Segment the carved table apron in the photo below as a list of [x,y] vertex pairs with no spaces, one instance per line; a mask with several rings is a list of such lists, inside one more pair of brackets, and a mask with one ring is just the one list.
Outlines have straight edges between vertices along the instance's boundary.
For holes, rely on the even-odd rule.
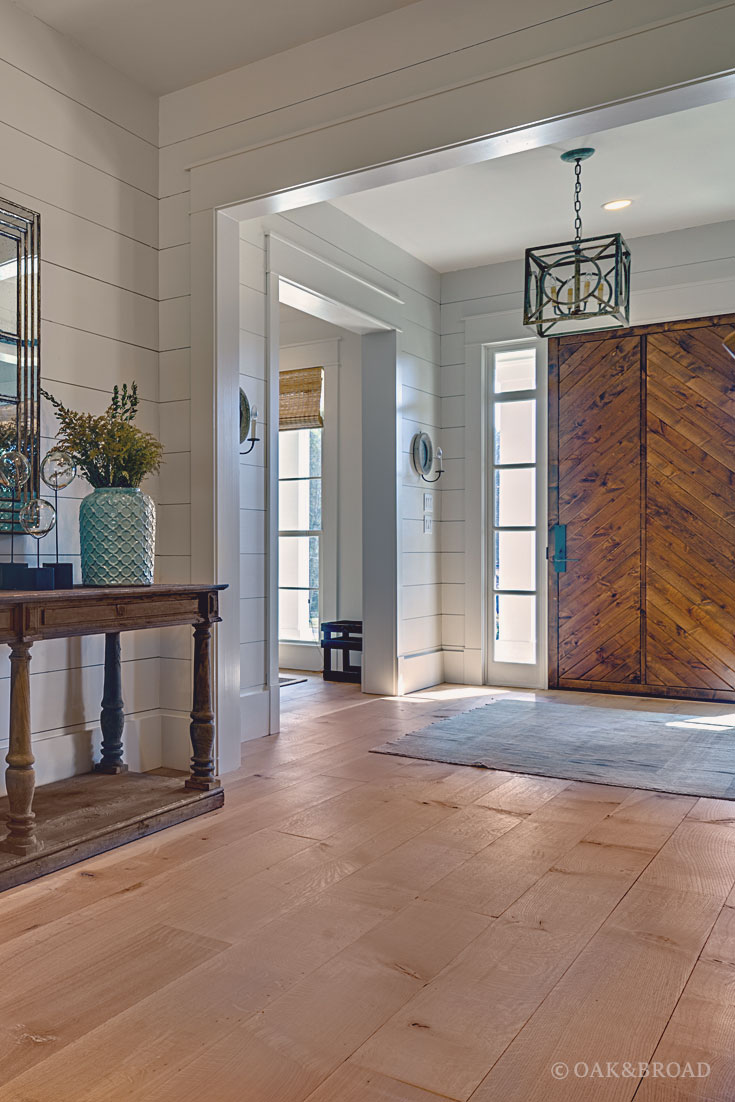
[[30,854],[42,848],[42,840],[37,839],[32,805],[35,785],[31,733],[29,669],[32,643],[41,640],[99,634],[105,634],[105,662],[101,717],[102,741],[101,761],[93,767],[100,773],[125,773],[122,749],[124,715],[121,691],[120,633],[124,631],[192,624],[194,629],[193,703],[190,730],[192,746],[191,771],[184,787],[204,791],[221,787],[214,767],[214,716],[212,705],[210,646],[211,624],[219,622],[218,593],[225,585],[154,585],[145,587],[110,587],[28,592],[12,591],[0,594],[0,642],[11,645],[10,729],[6,776],[8,803],[8,832],[0,847],[15,854]]

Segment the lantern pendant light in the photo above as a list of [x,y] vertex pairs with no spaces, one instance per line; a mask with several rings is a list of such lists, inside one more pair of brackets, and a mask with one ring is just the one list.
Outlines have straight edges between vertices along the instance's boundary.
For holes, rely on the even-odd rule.
[[561,161],[574,164],[575,176],[574,203],[574,241],[529,248],[525,255],[524,323],[542,337],[556,331],[583,332],[629,324],[630,272],[630,251],[621,234],[587,237],[582,237],[581,196],[581,164],[596,152],[591,148],[578,148],[562,154]]

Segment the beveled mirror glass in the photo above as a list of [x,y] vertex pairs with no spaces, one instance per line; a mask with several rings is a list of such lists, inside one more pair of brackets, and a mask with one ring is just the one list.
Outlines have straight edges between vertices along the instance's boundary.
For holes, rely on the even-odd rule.
[[0,532],[19,531],[18,516],[21,507],[28,498],[39,495],[40,404],[40,215],[0,197],[0,452],[17,451],[29,462],[30,478],[20,491],[10,484],[0,485]]

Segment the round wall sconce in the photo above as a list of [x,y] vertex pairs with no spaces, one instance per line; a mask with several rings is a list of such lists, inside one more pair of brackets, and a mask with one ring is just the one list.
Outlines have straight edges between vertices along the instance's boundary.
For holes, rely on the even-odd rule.
[[[441,447],[435,450],[431,436],[427,433],[422,431],[414,435],[411,442],[411,462],[416,473],[426,482],[437,482],[444,472],[443,463],[443,455]],[[429,477],[434,467],[436,461],[436,470],[435,477]]]
[[241,387],[239,391],[240,405],[240,444],[246,444],[250,445],[240,452],[241,455],[246,455],[250,453],[259,439],[256,434],[257,430],[257,423],[258,411],[256,407],[251,407],[248,398]]

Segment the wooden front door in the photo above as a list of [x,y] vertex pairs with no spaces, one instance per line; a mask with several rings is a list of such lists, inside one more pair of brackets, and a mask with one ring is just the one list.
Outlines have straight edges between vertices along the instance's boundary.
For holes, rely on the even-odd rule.
[[735,315],[551,339],[549,350],[550,384],[549,574],[550,584],[550,684],[555,687],[727,700],[735,699],[735,362],[721,343],[735,325]]

